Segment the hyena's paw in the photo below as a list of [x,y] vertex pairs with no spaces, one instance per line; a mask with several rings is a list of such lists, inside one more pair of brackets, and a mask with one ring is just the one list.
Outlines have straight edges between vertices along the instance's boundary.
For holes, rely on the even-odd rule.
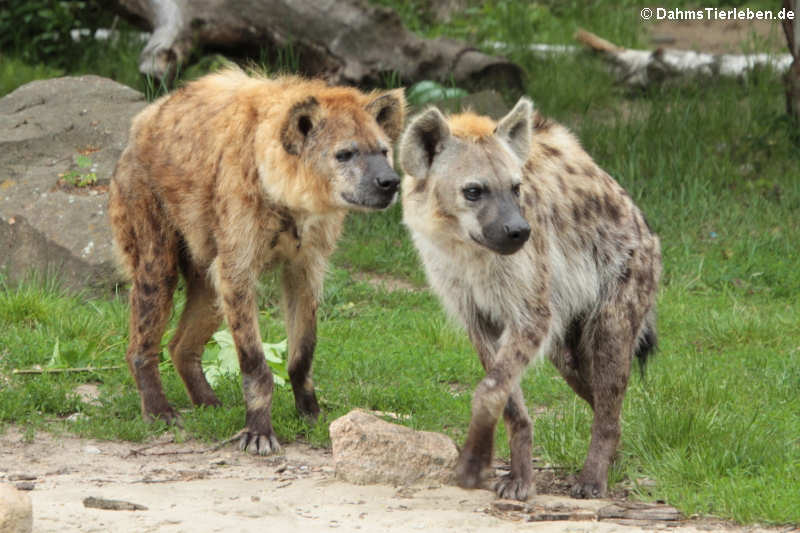
[[484,472],[487,461],[483,460],[478,456],[473,454],[469,454],[462,451],[455,469],[455,479],[458,486],[469,489],[474,488],[480,488],[483,484],[485,477]]
[[152,422],[159,420],[166,422],[169,425],[174,425],[178,427],[183,427],[178,413],[168,404],[163,405],[165,406],[143,410],[142,414],[143,418],[146,422]]
[[604,498],[606,495],[606,484],[595,481],[585,481],[579,476],[578,480],[572,487],[570,493],[573,498],[580,499],[587,499]]
[[262,455],[268,455],[279,452],[281,447],[271,428],[268,432],[257,433],[246,428],[241,433],[239,437],[239,449],[253,454]]
[[299,414],[311,422],[315,422],[318,418],[320,413],[320,409],[314,390],[310,391],[302,391],[299,393],[295,394],[295,402],[296,408]]
[[524,480],[509,474],[501,477],[494,487],[495,491],[499,498],[506,499],[513,499],[521,501],[526,501],[530,495],[535,494],[535,488],[530,480]]

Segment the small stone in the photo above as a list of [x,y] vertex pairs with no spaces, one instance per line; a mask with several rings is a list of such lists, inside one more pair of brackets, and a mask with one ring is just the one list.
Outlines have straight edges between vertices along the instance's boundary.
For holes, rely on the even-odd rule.
[[12,486],[6,483],[0,483],[0,530],[4,533],[31,533],[33,524],[33,517],[31,500],[29,495],[19,491]]
[[15,486],[18,490],[25,491],[30,491],[34,490],[36,484],[30,481],[23,481],[15,484]]
[[93,497],[88,497],[83,500],[84,507],[91,508],[95,508],[104,510],[125,511],[145,511],[149,509],[146,506],[126,501]]
[[8,481],[27,481],[36,480],[37,476],[32,474],[22,473],[15,473],[8,476]]
[[371,484],[380,483],[398,485],[409,485],[422,482],[434,482],[451,483],[458,454],[457,448],[450,438],[440,433],[418,431],[385,421],[363,410],[357,409],[331,423],[330,429],[336,477],[355,484]]

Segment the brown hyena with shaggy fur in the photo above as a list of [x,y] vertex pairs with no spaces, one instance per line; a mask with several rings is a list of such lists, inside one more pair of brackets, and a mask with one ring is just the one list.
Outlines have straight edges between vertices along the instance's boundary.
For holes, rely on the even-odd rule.
[[232,332],[239,358],[246,409],[246,424],[239,447],[262,455],[280,449],[271,424],[273,377],[265,361],[257,319],[256,279],[265,268],[281,268],[284,312],[289,344],[289,373],[298,411],[313,418],[320,413],[310,373],[316,338],[316,313],[327,263],[349,209],[382,209],[393,203],[400,179],[391,167],[393,143],[403,130],[405,103],[402,90],[365,94],[353,88],[336,87],[296,77],[269,78],[230,69],[201,78],[154,102],[134,118],[129,141],[111,180],[109,214],[119,258],[130,278],[130,341],[126,358],[139,390],[144,418],[176,419],[176,414],[165,397],[158,370],[161,337],[172,308],[172,298],[180,271],[186,281],[186,305],[168,351],[194,405],[220,405],[200,365],[204,346],[224,317]]
[[525,500],[532,485],[532,428],[520,387],[520,377],[530,361],[546,353],[568,383],[595,411],[587,459],[571,492],[574,497],[600,497],[606,494],[608,469],[620,440],[620,414],[634,353],[642,362],[655,344],[654,304],[661,269],[659,241],[627,193],[591,159],[565,128],[538,116],[524,97],[500,123],[469,113],[446,118],[434,108],[414,119],[401,140],[400,162],[406,174],[403,185],[404,222],[409,227],[432,286],[448,310],[464,324],[487,372],[474,393],[469,431],[457,465],[456,476],[461,487],[479,486],[483,470],[490,465],[495,424],[502,414],[510,435],[511,471],[495,488],[501,497]]

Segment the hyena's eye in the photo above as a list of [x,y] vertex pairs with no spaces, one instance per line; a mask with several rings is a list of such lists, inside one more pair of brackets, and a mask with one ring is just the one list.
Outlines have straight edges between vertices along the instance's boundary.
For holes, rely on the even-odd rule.
[[511,189],[514,196],[519,197],[520,195],[520,184],[514,184]]
[[347,149],[336,152],[335,157],[337,161],[342,162],[346,162],[352,159],[356,153],[354,150],[348,150]]
[[479,200],[481,196],[483,191],[480,187],[473,186],[469,186],[463,189],[463,194],[465,198],[469,201],[475,201]]

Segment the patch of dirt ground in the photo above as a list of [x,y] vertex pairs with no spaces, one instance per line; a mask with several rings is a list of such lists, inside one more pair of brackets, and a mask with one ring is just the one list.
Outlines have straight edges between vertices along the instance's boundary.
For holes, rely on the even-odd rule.
[[758,52],[789,53],[780,21],[736,20],[694,20],[672,21],[664,20],[646,25],[652,46],[719,54],[726,53],[751,53]]
[[[666,528],[683,533],[713,530],[746,531],[719,523],[690,521],[658,522],[629,521],[624,523],[581,519],[612,501],[576,501],[562,496],[536,495],[527,504],[527,508],[546,509],[541,518],[562,518],[558,520],[528,522],[529,513],[520,512],[520,504],[498,502],[489,490],[464,490],[452,486],[430,485],[405,487],[353,485],[336,480],[330,451],[298,443],[287,445],[280,456],[256,457],[240,452],[233,444],[214,451],[197,441],[179,444],[163,440],[145,443],[88,440],[66,435],[36,434],[34,441],[26,441],[20,429],[10,427],[0,437],[0,481],[28,486],[33,504],[34,532],[208,532],[225,531],[250,532],[311,532],[332,530],[374,532],[454,531],[627,532]],[[147,508],[143,510],[107,510],[83,505],[86,498],[123,501]]]

